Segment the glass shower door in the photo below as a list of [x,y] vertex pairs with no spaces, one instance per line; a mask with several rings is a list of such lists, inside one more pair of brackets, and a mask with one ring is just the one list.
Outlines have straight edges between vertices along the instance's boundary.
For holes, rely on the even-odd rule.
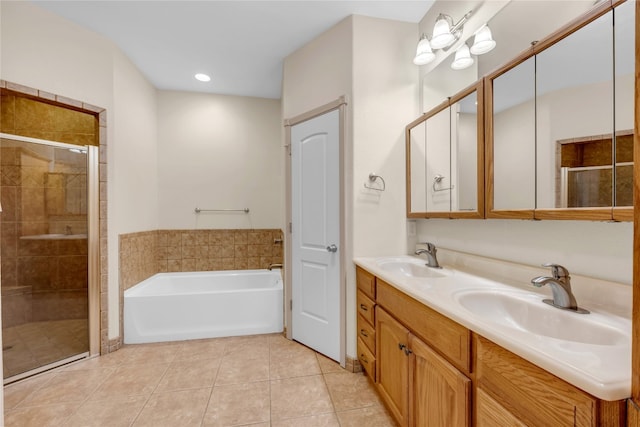
[[0,192],[2,205],[1,222],[1,271],[2,329],[4,379],[6,383],[88,355],[89,347],[88,324],[88,243],[87,149],[84,147],[5,135],[0,140]]

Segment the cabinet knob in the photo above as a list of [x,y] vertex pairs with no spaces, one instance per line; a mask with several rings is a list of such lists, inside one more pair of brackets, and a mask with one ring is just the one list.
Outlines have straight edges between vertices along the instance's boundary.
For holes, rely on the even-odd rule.
[[362,309],[364,311],[368,311],[368,307],[364,304],[360,304],[360,309]]
[[365,337],[368,337],[368,335],[364,329],[361,329],[360,332],[361,335]]
[[401,343],[400,342],[398,346],[400,350],[404,350],[406,347],[407,346]]
[[412,350],[406,347],[405,346],[404,351],[407,356],[411,354],[412,352]]

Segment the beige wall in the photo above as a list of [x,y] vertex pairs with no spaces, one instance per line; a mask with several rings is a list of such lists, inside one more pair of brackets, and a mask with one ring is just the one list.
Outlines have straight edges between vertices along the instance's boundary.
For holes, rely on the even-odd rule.
[[[406,222],[405,167],[405,148],[404,127],[417,116],[418,97],[417,70],[412,62],[417,38],[416,24],[355,16],[353,22],[353,200],[353,256],[371,256],[397,254],[405,251]],[[355,306],[355,270],[352,265],[348,270],[347,355],[356,355],[356,311],[348,309]],[[382,176],[386,183],[386,190],[382,192],[365,189],[364,185],[371,171]]]
[[350,98],[352,91],[352,17],[345,19],[301,48],[285,58],[283,70],[282,101],[282,115],[284,119],[289,119],[335,100],[344,95]]
[[[158,97],[158,143],[159,227],[169,229],[235,228],[283,228],[284,218],[282,184],[284,179],[283,148],[281,136],[280,100],[184,92],[160,91]],[[250,213],[194,213],[196,207],[204,209],[250,209]]]
[[[411,60],[415,52],[416,24],[355,16],[353,36],[353,212],[354,219],[353,238],[353,256],[370,255],[386,255],[404,252],[405,222],[401,220],[405,215],[405,146],[404,129],[407,123],[416,118],[417,99],[417,71]],[[383,192],[365,189],[364,185],[370,172],[383,176],[387,189]]]
[[132,64],[106,39],[27,2],[1,2],[0,43],[1,79],[53,93],[105,108],[107,112],[108,201],[109,291],[109,339],[118,336],[118,233],[157,228],[157,176],[155,166],[155,90]]

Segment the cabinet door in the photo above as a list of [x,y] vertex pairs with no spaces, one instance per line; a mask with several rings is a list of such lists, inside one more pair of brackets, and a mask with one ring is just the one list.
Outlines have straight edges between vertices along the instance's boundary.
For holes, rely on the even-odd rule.
[[493,427],[497,426],[508,427],[526,427],[526,425],[516,418],[514,415],[488,395],[485,391],[479,388],[476,391],[475,401],[476,403],[476,427]]
[[470,425],[470,413],[469,408],[471,380],[415,336],[411,335],[410,340],[411,357],[409,362],[410,370],[409,388],[410,396],[410,425],[414,426],[429,427],[445,426],[450,427],[466,427]]
[[383,310],[376,307],[376,343],[377,352],[376,356],[378,389],[388,408],[400,426],[408,426],[408,376],[409,372],[408,363],[409,359],[404,351],[407,350],[409,333],[404,327]]

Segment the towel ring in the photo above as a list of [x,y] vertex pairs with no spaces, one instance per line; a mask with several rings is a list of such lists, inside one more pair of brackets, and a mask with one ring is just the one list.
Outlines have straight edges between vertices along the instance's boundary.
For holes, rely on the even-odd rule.
[[[381,176],[377,175],[374,173],[370,173],[368,177],[369,179],[369,185],[365,182],[364,186],[365,188],[374,190],[379,191],[385,191],[386,187],[386,184],[384,180]],[[376,183],[375,182],[379,179],[382,183],[382,188],[375,187],[370,184]]]

